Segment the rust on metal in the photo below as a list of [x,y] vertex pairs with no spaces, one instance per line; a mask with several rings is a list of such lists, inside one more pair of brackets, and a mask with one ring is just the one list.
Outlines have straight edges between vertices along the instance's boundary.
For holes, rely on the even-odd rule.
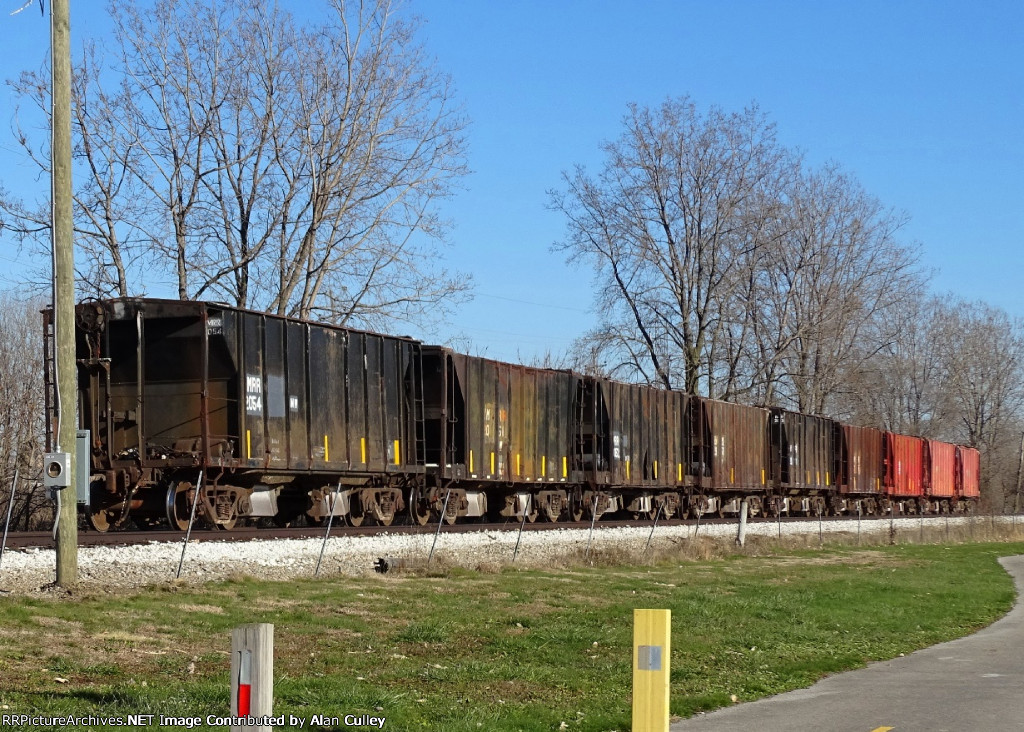
[[980,470],[980,454],[977,449],[964,446],[956,446],[956,495],[960,498],[980,498],[979,474]]
[[709,399],[699,398],[704,402],[710,442],[711,487],[718,492],[739,491],[746,492],[763,490],[766,486],[769,467],[768,441],[769,433],[769,410]]
[[881,494],[885,478],[884,433],[880,430],[867,427],[859,427],[843,424],[837,436],[838,440],[837,452],[839,477],[838,482],[840,492],[844,494]]
[[885,432],[886,480],[885,485],[889,494],[896,497],[911,497],[922,496],[924,492],[924,442],[921,438]]

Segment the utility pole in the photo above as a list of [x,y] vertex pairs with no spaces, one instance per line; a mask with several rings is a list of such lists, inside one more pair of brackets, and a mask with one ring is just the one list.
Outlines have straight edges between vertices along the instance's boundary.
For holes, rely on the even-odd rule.
[[70,0],[51,0],[52,136],[51,158],[54,270],[55,365],[59,398],[57,404],[57,450],[69,453],[69,487],[56,489],[59,499],[56,539],[56,583],[64,588],[73,585],[78,581],[78,561],[77,501],[75,485],[77,375],[74,329],[75,317],[74,302],[73,226],[71,168],[71,121]]
[[1024,469],[1024,433],[1022,433],[1022,437],[1017,474],[1016,478],[1014,500],[1013,511],[1014,515],[1018,514],[1020,509],[1021,491],[1022,469]]

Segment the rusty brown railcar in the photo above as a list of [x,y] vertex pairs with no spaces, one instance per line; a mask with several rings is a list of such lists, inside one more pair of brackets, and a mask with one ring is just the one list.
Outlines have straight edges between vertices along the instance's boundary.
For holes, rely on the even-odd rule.
[[677,488],[685,484],[689,447],[689,438],[686,422],[689,397],[686,393],[600,378],[586,378],[580,398],[583,422],[580,429],[586,446],[583,456],[587,483],[592,486],[616,486],[622,490],[618,500],[605,501],[605,511],[620,509],[639,515],[659,515],[670,517],[680,512],[681,501]]
[[878,429],[841,424],[836,431],[838,489],[844,501],[844,510],[850,513],[876,514],[881,508],[879,500],[882,495],[885,470],[884,433]]
[[836,467],[835,422],[828,418],[794,412],[772,407],[770,421],[770,480],[776,490],[790,497],[787,504],[791,512],[823,514],[828,510],[838,510],[839,504],[834,500],[836,492],[835,475]]
[[208,522],[229,527],[240,516],[284,517],[307,510],[312,518],[323,516],[332,487],[341,501],[333,510],[358,523],[368,514],[387,524],[402,507],[400,485],[422,473],[422,419],[416,410],[420,397],[419,344],[413,340],[312,323],[210,303],[135,298],[82,303],[77,310],[77,352],[80,375],[80,425],[92,433],[93,504],[90,519],[103,530],[134,515],[141,523],[164,516],[181,526],[202,469],[204,478],[201,504]]
[[788,491],[808,491],[831,490],[835,487],[835,467],[834,422],[828,418],[798,413],[774,407],[771,411],[771,476],[776,486]]
[[713,491],[726,495],[764,491],[768,485],[769,455],[769,411],[765,409],[691,396],[702,403],[707,435],[703,457],[710,469],[710,486]]
[[431,512],[445,511],[450,521],[457,516],[482,516],[488,513],[535,518],[542,512],[553,521],[569,510],[570,485],[579,481],[579,419],[576,398],[581,377],[568,371],[534,368],[460,354],[444,347],[424,346],[423,355],[426,465],[432,480],[431,489],[417,500],[413,508],[419,521],[425,522]]

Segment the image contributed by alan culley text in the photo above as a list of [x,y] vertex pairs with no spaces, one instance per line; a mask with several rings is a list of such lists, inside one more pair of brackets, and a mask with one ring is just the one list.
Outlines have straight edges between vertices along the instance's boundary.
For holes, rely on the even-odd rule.
[[269,726],[294,729],[331,727],[336,728],[360,728],[381,729],[385,727],[386,717],[363,714],[351,714],[340,716],[312,714],[305,716],[291,714],[236,717],[212,715],[202,716],[172,716],[156,714],[141,714],[117,716],[92,715],[82,716],[68,716],[29,714],[0,714],[0,728],[63,727],[67,728],[82,727],[157,727],[185,729]]

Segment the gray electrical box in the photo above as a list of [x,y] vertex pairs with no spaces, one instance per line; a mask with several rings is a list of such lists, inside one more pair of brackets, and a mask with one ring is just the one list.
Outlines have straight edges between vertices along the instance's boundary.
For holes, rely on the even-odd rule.
[[66,487],[70,484],[70,454],[65,452],[44,453],[43,474],[43,480],[44,486],[49,488]]

